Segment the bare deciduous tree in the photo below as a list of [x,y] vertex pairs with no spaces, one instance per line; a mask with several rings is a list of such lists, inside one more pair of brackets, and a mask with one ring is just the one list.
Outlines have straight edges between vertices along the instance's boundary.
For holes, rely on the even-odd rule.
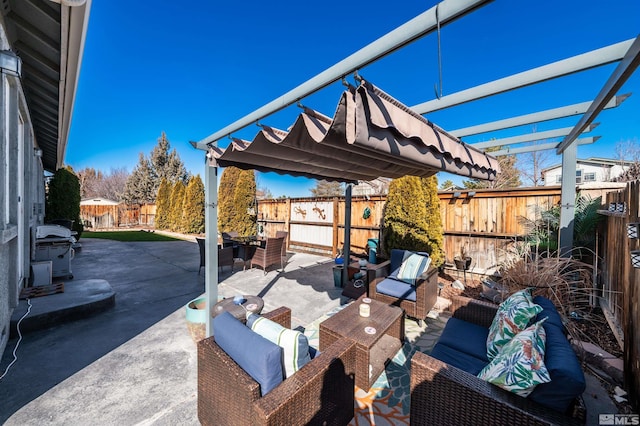
[[[550,165],[552,150],[545,150],[543,151],[536,151],[520,154],[517,159],[517,165],[524,179],[524,184],[536,187],[541,186],[543,181],[542,176],[542,170]],[[531,145],[534,146],[547,141],[537,141]]]

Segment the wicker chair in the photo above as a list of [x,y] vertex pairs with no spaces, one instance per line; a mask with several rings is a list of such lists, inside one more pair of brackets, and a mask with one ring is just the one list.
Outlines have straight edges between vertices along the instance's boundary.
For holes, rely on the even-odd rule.
[[373,282],[369,284],[369,297],[391,305],[398,306],[404,310],[406,316],[416,319],[420,325],[426,317],[437,301],[438,290],[437,281],[437,268],[431,267],[417,279],[415,287],[416,295],[416,301],[409,300],[388,295],[377,292],[376,287],[389,273],[389,266],[383,264],[387,263],[390,264],[388,260],[380,264],[387,268],[387,272],[384,277],[376,278]]
[[[355,344],[348,339],[342,339],[337,341],[298,371],[264,396],[260,395],[260,386],[219,347],[214,336],[201,340],[198,344],[198,415],[201,425],[302,425],[306,424],[347,425],[354,415]],[[288,328],[291,326],[291,312],[289,308],[282,307],[264,315]]]
[[[233,271],[234,260],[233,255],[233,247],[220,247],[220,244],[218,247],[218,267],[219,269],[225,266],[230,266]],[[205,239],[201,238],[196,238],[199,247],[200,257],[200,262],[198,274],[199,275],[202,268],[205,267]]]
[[[411,401],[410,416],[412,424],[426,425],[449,424],[516,424],[539,425],[572,425],[584,424],[584,411],[580,411],[578,405],[574,417],[547,408],[527,398],[523,398],[497,387],[466,372],[421,352],[416,352],[411,359]],[[486,327],[490,326],[497,309],[496,305],[485,302],[462,297],[454,297],[450,309],[454,317]]]
[[264,269],[264,273],[266,274],[266,270],[269,266],[274,265],[279,262],[281,268],[283,267],[282,256],[282,249],[284,242],[284,238],[267,238],[264,248],[260,247],[257,247],[251,259],[251,266],[256,265],[260,266]]
[[288,261],[287,252],[287,242],[288,232],[284,231],[277,231],[276,234],[276,238],[283,238],[283,243],[282,248],[281,255],[284,260],[283,261],[286,265],[287,259]]

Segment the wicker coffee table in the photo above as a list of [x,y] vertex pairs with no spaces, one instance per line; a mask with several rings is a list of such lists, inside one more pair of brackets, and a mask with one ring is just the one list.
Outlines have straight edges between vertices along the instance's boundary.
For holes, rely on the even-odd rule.
[[324,350],[337,340],[343,338],[352,339],[356,344],[356,371],[355,384],[366,392],[384,370],[385,366],[393,357],[401,347],[404,339],[404,325],[402,309],[374,300],[370,300],[370,317],[363,317],[359,316],[359,308],[363,298],[361,298],[321,323],[320,324],[320,352]]

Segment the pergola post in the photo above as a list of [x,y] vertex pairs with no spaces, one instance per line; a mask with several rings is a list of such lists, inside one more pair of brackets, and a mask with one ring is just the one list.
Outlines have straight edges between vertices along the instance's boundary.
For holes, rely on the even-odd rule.
[[345,207],[344,230],[345,234],[344,237],[344,249],[343,253],[344,265],[342,272],[342,280],[343,286],[348,280],[348,268],[350,261],[350,242],[351,220],[351,209],[352,187],[352,183],[347,183],[345,190]]
[[562,154],[562,171],[561,194],[561,204],[559,230],[559,240],[558,247],[560,255],[564,257],[569,257],[573,248],[573,239],[575,210],[576,186],[577,141],[574,140],[571,144],[567,145]]
[[212,336],[212,325],[211,308],[217,303],[218,295],[217,287],[218,283],[218,247],[217,242],[218,238],[217,215],[218,196],[217,189],[217,167],[207,153],[205,169],[205,277],[206,311],[206,337]]

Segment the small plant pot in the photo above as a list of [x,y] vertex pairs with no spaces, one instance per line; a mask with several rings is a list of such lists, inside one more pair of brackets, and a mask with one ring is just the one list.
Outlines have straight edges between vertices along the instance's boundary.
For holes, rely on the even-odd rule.
[[469,270],[472,261],[472,257],[465,257],[464,259],[460,258],[454,258],[454,262],[457,270]]
[[633,250],[630,252],[632,265],[635,268],[640,268],[640,250]]
[[614,212],[616,211],[617,203],[609,203],[608,207],[608,211],[610,212]]
[[626,210],[626,203],[616,203],[616,212],[619,213],[624,213]]
[[192,338],[196,343],[204,338],[206,333],[206,297],[199,297],[188,302],[185,308],[186,310],[186,317],[187,327]]
[[638,239],[638,237],[640,233],[640,223],[634,222],[636,223],[628,223],[627,226],[627,235],[629,239]]

